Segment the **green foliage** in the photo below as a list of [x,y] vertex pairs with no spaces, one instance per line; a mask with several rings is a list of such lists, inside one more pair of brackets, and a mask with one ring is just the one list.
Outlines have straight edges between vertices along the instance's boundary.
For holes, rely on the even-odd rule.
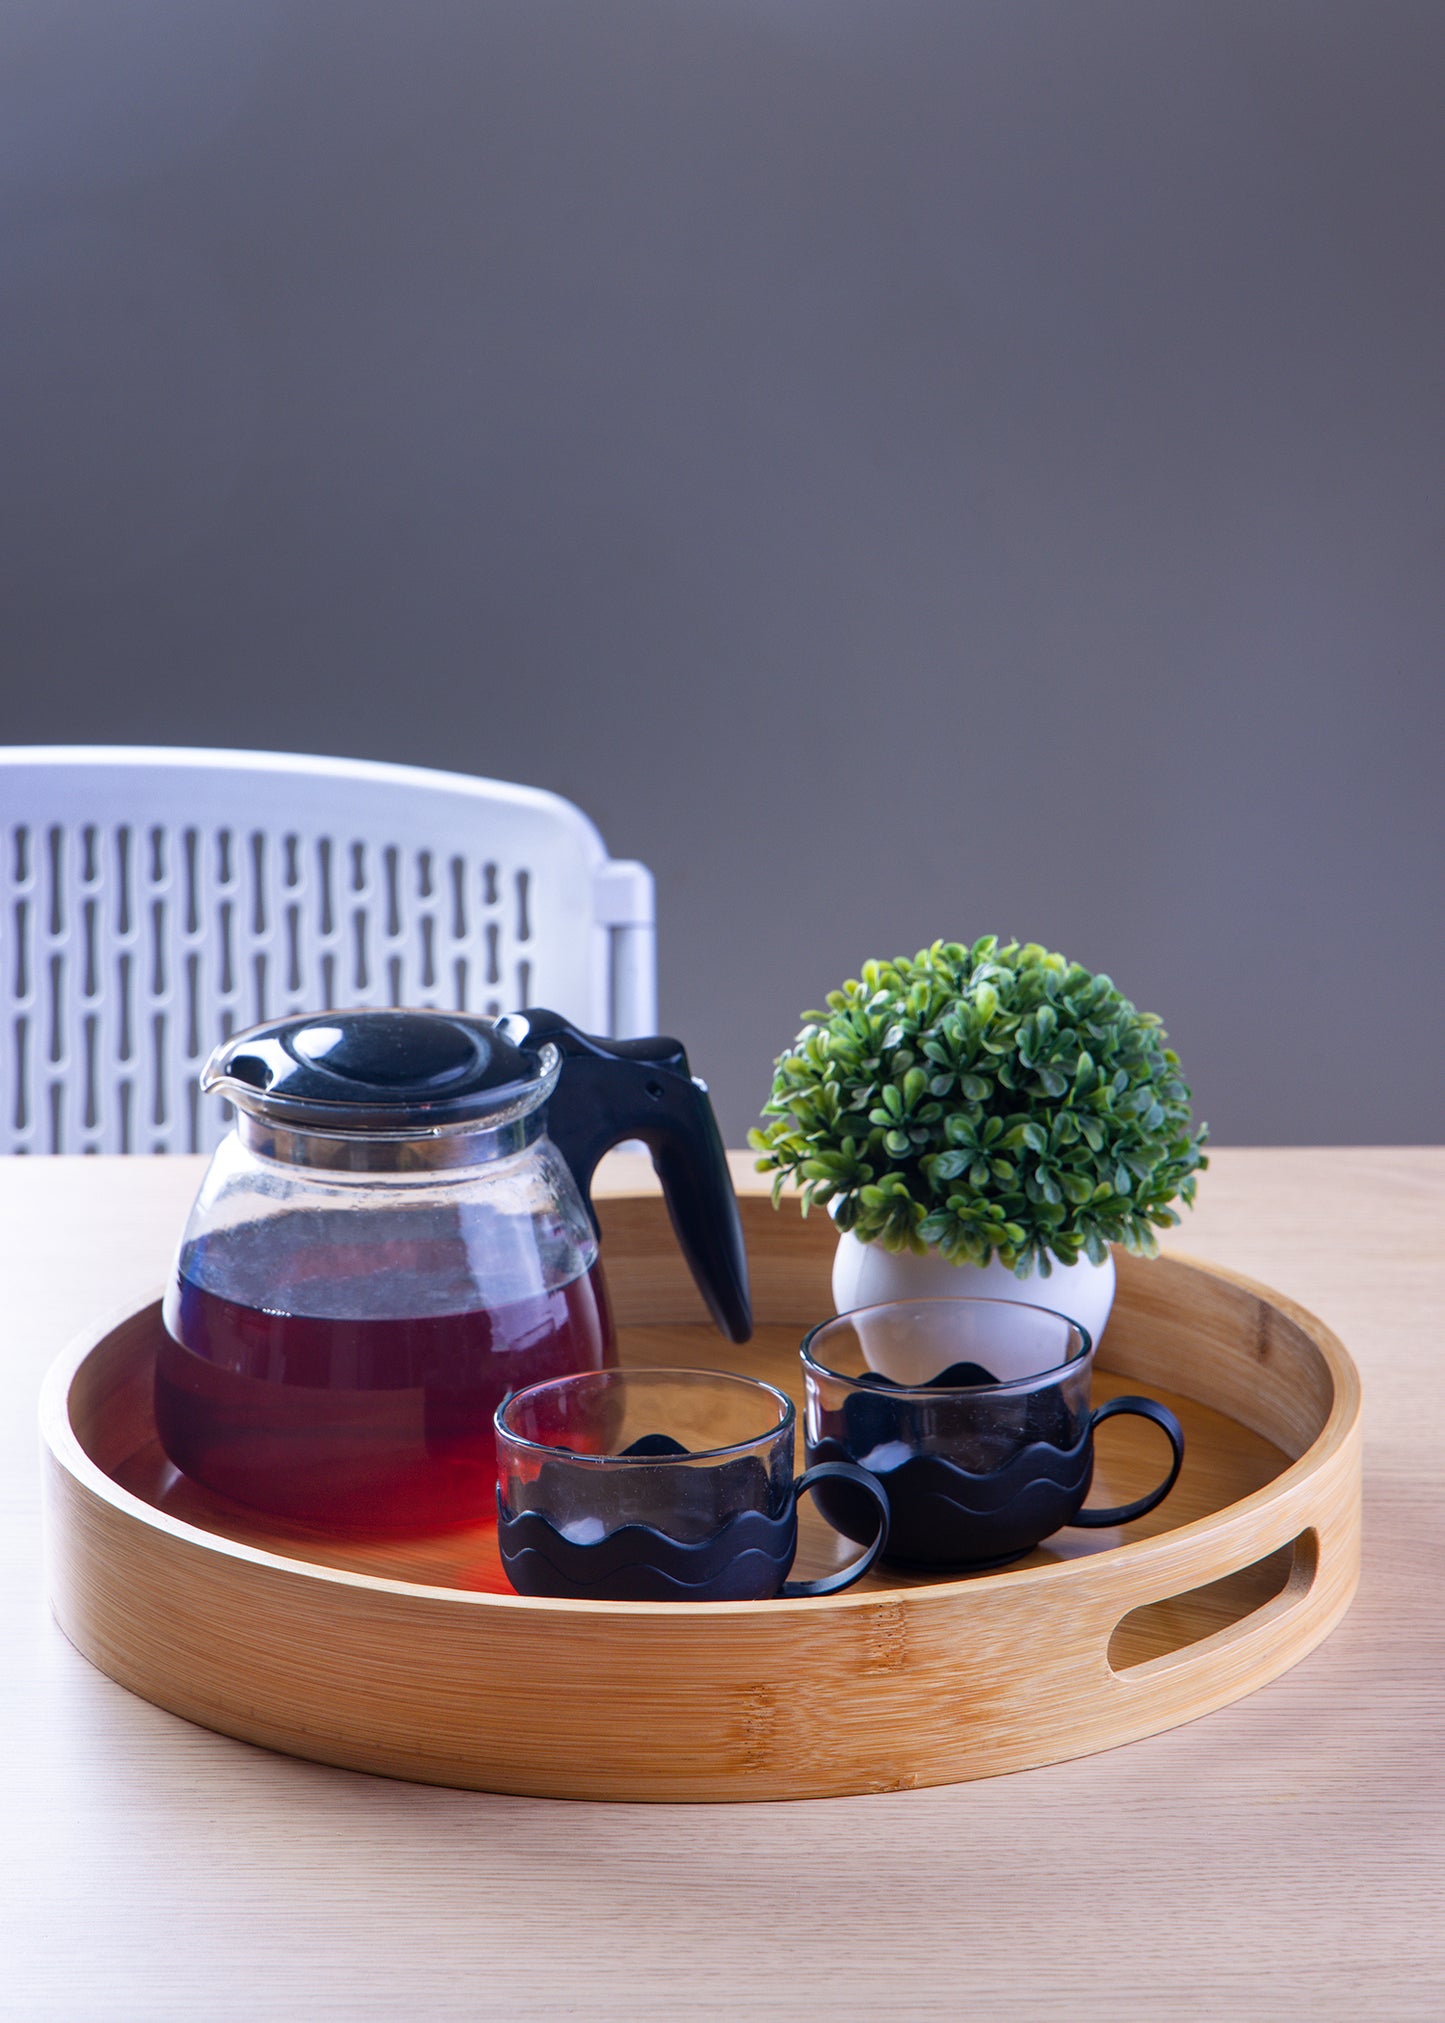
[[1021,1277],[1085,1256],[1100,1263],[1110,1242],[1153,1255],[1157,1229],[1178,1222],[1172,1201],[1192,1202],[1208,1129],[1192,1130],[1187,1087],[1158,1017],[1137,1011],[1109,980],[1042,948],[985,936],[969,947],[939,941],[910,960],[872,961],[807,1020],[792,1047],[779,1058],[764,1127],[749,1134],[763,1171],[775,1171],[774,1202],[789,1176],[800,1185],[804,1205],[825,1204],[840,1228],[891,1250],[936,1248],[952,1261],[985,1263],[995,1254]]

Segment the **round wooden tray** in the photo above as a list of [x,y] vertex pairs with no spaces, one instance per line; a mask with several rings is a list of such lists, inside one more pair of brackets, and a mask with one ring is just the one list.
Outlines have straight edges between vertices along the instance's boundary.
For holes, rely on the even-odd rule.
[[[715,1801],[834,1795],[964,1780],[1097,1751],[1203,1715],[1276,1677],[1326,1636],[1347,1608],[1359,1575],[1359,1381],[1344,1348],[1318,1321],[1269,1290],[1197,1264],[1120,1258],[1118,1303],[1101,1351],[1095,1398],[1140,1389],[1171,1404],[1184,1422],[1189,1450],[1178,1487],[1160,1510],[1124,1532],[1064,1532],[1016,1567],[959,1581],[885,1573],[827,1600],[704,1605],[542,1601],[512,1595],[499,1569],[493,1527],[391,1544],[339,1540],[232,1505],[177,1476],[157,1447],[150,1397],[160,1309],[152,1304],[76,1344],[51,1372],[43,1399],[50,1595],[62,1629],[91,1662],[146,1699],[209,1728],[299,1756],[396,1777],[503,1792],[594,1799]],[[759,1329],[745,1348],[730,1347],[705,1323],[654,1192],[601,1201],[606,1262],[625,1362],[734,1367],[796,1389],[801,1331],[829,1311],[830,1225],[743,1199]],[[1093,1501],[1121,1502],[1157,1479],[1163,1444],[1148,1426],[1123,1419],[1101,1430]],[[808,1516],[796,1571],[813,1572],[842,1559],[836,1536]]]

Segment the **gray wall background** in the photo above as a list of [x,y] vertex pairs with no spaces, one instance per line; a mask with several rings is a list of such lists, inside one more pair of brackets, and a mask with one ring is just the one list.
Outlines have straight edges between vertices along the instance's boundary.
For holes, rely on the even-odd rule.
[[659,875],[663,1021],[686,1038],[737,1143],[803,1010],[868,956],[993,929],[1058,945],[1164,1016],[1218,1140],[1411,1141],[1445,1136],[1441,1050],[1445,280],[1445,8],[1422,1],[1140,0],[387,0],[4,0],[0,8],[0,586],[4,741],[154,741],[319,750],[453,766],[556,788]]

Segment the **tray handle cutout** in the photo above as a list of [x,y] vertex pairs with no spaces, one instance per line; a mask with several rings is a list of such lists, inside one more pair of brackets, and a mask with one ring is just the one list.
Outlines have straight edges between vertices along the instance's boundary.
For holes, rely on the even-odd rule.
[[1109,1667],[1121,1681],[1131,1684],[1216,1656],[1247,1639],[1275,1629],[1305,1603],[1314,1585],[1319,1565],[1319,1538],[1311,1527],[1258,1560],[1222,1578],[1140,1606],[1126,1614],[1115,1627],[1106,1650]]

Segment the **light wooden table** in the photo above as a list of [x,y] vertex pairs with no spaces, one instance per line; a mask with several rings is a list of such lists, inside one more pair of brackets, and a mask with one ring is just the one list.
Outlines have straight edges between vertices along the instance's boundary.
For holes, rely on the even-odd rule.
[[1353,1611],[1329,1643],[1264,1692],[1189,1727],[1092,1759],[972,1785],[795,1805],[657,1808],[529,1801],[409,1786],[283,1758],[198,1730],[128,1695],[78,1657],[49,1620],[41,1583],[35,1402],[43,1370],[71,1334],[158,1283],[201,1168],[196,1160],[0,1160],[0,1282],[4,1288],[0,1677],[4,1719],[0,2016],[29,2019],[423,2019],[437,2017],[976,2019],[978,2023],[1186,2018],[1432,2019],[1445,2008],[1445,1150],[1220,1150],[1178,1247],[1264,1279],[1321,1314],[1359,1362],[1366,1398],[1366,1573]]

